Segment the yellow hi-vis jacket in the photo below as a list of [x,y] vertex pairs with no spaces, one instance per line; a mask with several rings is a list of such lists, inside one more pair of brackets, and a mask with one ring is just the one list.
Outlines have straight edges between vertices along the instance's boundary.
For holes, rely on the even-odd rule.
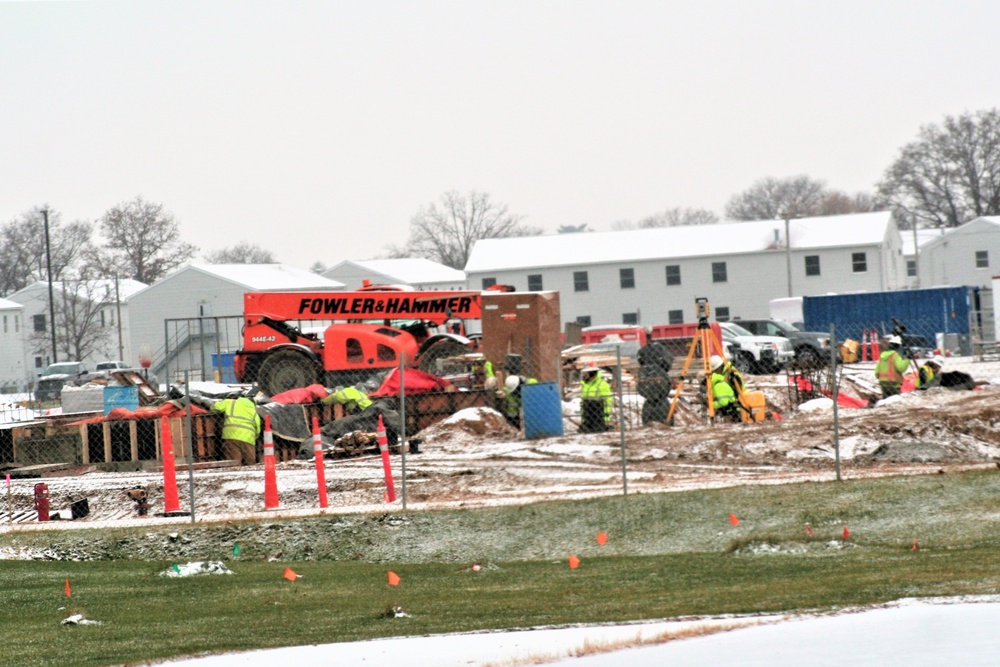
[[590,382],[582,381],[581,386],[581,400],[587,400],[602,399],[604,403],[604,419],[605,423],[610,423],[613,411],[613,397],[610,385],[601,375],[600,373],[596,373]]
[[879,382],[898,386],[902,384],[903,380],[903,374],[909,366],[909,361],[895,350],[887,350],[880,355],[880,358],[875,368],[875,374]]
[[329,404],[338,403],[344,406],[345,410],[348,414],[363,410],[372,405],[373,402],[368,398],[368,396],[353,386],[349,386],[338,391],[333,392],[329,395],[321,400],[322,403]]
[[736,397],[733,388],[727,380],[724,374],[715,372],[710,376],[714,410],[717,411],[730,405],[736,401]]
[[236,440],[256,445],[257,438],[261,425],[261,420],[256,410],[255,403],[246,397],[239,397],[234,399],[224,399],[217,402],[212,406],[212,410],[222,413],[225,417],[222,433],[222,440]]

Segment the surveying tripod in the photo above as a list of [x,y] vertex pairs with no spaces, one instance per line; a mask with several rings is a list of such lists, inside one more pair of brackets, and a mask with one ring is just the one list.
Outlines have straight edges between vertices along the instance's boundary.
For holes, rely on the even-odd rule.
[[709,419],[714,418],[715,413],[711,378],[710,357],[714,348],[719,346],[721,354],[721,345],[713,345],[713,333],[708,323],[710,310],[707,298],[699,297],[695,299],[696,311],[698,319],[698,326],[692,340],[686,357],[681,376],[677,383],[666,421],[667,424],[671,424],[684,384],[684,382],[696,352],[700,347],[703,368],[706,384],[708,415]]

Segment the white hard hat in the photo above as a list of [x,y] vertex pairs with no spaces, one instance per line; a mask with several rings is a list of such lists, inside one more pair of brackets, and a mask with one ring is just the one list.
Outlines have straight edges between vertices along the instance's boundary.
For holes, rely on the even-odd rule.
[[944,357],[940,355],[935,355],[931,360],[939,369],[943,368],[945,361]]
[[709,361],[711,370],[716,370],[724,365],[724,361],[722,357],[718,355],[712,355]]
[[902,345],[902,340],[900,336],[896,335],[893,335],[888,338],[888,345],[894,345],[898,346]]
[[505,386],[509,391],[513,391],[519,386],[520,382],[520,378],[515,375],[509,375],[505,380]]

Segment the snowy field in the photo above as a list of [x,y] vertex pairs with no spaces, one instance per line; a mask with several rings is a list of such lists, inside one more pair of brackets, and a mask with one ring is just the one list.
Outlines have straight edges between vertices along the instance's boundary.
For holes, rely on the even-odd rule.
[[[545,664],[562,667],[596,667],[641,666],[700,667],[719,664],[729,667],[783,667],[822,666],[881,667],[995,666],[1000,663],[1000,599],[993,597],[905,600],[876,608],[820,616],[810,615],[735,617],[623,625],[390,639],[288,648],[174,661],[167,665],[197,667],[270,667],[276,664],[294,664],[300,667],[402,665],[409,667],[489,667]],[[710,634],[674,639],[701,632]]]

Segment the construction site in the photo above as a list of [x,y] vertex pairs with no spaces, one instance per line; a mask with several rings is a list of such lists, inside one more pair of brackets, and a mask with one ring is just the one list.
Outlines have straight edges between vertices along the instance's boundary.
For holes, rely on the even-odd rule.
[[[890,336],[839,343],[829,356],[744,372],[733,417],[717,413],[714,362],[736,357],[703,299],[697,302],[699,321],[674,329],[679,335],[631,344],[615,333],[575,345],[589,333],[560,322],[558,292],[524,293],[498,289],[485,292],[435,293],[388,291],[330,294],[246,294],[243,347],[233,355],[232,382],[192,380],[190,367],[175,373],[184,380],[154,387],[139,373],[124,371],[101,383],[64,388],[61,408],[35,413],[13,403],[0,445],[0,460],[8,480],[6,504],[0,498],[0,530],[195,522],[493,505],[752,484],[770,484],[907,474],[936,474],[957,469],[1000,466],[1000,362],[985,354],[946,356],[940,377],[956,379],[882,400],[875,362]],[[250,398],[269,429],[257,437],[257,462],[241,466],[226,456],[222,443],[223,419],[213,404],[237,396]],[[346,387],[358,388],[363,405],[328,399]],[[908,382],[926,357],[909,359]],[[581,377],[608,389],[591,393]],[[4,557],[45,557],[34,553],[7,553]]]

